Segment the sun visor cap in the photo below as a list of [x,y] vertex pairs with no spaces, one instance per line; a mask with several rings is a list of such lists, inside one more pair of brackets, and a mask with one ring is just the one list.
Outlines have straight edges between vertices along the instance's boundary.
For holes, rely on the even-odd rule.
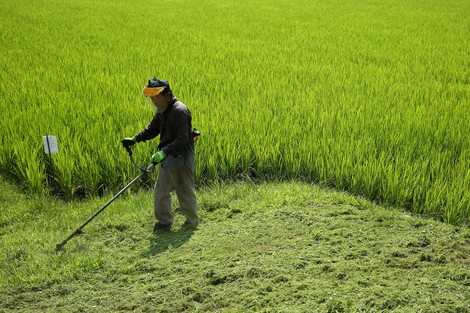
[[159,95],[164,89],[164,87],[156,87],[152,88],[152,87],[145,86],[142,91],[143,95],[147,97],[150,97]]
[[166,93],[171,91],[170,87],[168,82],[164,80],[160,80],[156,78],[153,78],[148,81],[148,85],[144,87],[142,91],[143,95],[147,97],[156,96],[163,92]]

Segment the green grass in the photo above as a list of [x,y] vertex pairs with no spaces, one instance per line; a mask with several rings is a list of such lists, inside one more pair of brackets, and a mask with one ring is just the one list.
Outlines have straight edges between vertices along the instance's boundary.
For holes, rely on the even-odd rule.
[[31,198],[19,193],[2,179],[0,186],[0,241],[0,294],[1,312],[218,312],[470,312],[470,229],[419,217],[393,208],[378,206],[364,199],[303,183],[246,183],[214,185],[198,191],[201,224],[195,229],[182,226],[185,217],[177,215],[176,223],[170,232],[153,232],[152,194],[147,192],[129,193],[117,200],[85,228],[87,235],[73,238],[59,254],[54,251],[56,245],[106,202],[99,198],[86,201],[69,203],[47,198]]
[[[0,172],[35,194],[55,192],[68,198],[97,195],[103,189],[118,190],[134,172],[119,141],[140,131],[152,117],[139,92],[147,79],[154,75],[169,80],[176,95],[193,111],[194,123],[203,133],[199,144],[196,177],[199,184],[249,177],[263,181],[296,180],[323,184],[393,206],[405,207],[418,213],[454,224],[468,224],[470,213],[470,127],[469,54],[470,2],[466,0],[423,0],[267,1],[190,0],[134,1],[51,0],[47,1],[6,0],[0,11],[0,62],[1,122]],[[57,135],[60,153],[53,156],[53,165],[43,156],[41,135]],[[139,163],[147,163],[158,143],[140,144],[135,153]],[[47,174],[53,174],[54,180],[46,181]]]
[[[0,124],[0,175],[0,203],[0,312],[92,312],[96,311],[177,312],[470,312],[470,231],[467,226],[470,214],[470,128],[469,50],[470,4],[467,0],[355,1],[242,1],[206,0],[123,1],[57,0],[40,1],[6,0],[0,9]],[[176,95],[192,109],[195,126],[204,133],[197,145],[197,184],[201,223],[196,229],[184,228],[181,215],[170,232],[153,232],[152,194],[144,188],[133,188],[85,228],[87,235],[73,238],[59,254],[54,247],[104,204],[107,198],[137,174],[118,141],[139,131],[152,118],[140,94],[142,84],[153,75],[169,80]],[[41,136],[49,134],[58,136],[59,152],[51,161],[44,156]],[[139,144],[133,153],[139,163],[145,164],[158,142]],[[60,201],[49,194],[82,201]]]

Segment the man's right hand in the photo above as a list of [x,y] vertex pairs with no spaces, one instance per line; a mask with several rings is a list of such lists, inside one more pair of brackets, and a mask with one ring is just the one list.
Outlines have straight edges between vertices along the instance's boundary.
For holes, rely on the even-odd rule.
[[134,137],[128,138],[124,138],[121,142],[125,149],[126,148],[127,148],[133,145],[137,142],[135,138],[135,135]]

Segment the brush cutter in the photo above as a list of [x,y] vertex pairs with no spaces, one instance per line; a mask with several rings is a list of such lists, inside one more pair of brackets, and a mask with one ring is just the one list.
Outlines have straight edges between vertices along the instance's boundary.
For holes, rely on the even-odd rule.
[[[148,167],[143,167],[137,164],[133,158],[131,148],[128,146],[126,149],[129,155],[131,162],[142,172],[136,177],[127,185],[115,195],[104,205],[86,221],[81,225],[71,234],[64,240],[60,243],[56,245],[56,251],[61,250],[66,243],[75,236],[84,234],[82,229],[111,204],[115,200],[124,192],[143,176],[148,173],[152,172],[157,164],[155,163],[150,164]],[[201,134],[195,127],[192,131],[193,139],[194,141],[198,140],[198,139]]]
[[124,192],[136,182],[143,176],[148,173],[152,172],[154,168],[157,164],[153,163],[146,168],[139,165],[135,162],[132,156],[132,151],[130,147],[125,147],[128,153],[132,163],[142,172],[136,177],[127,185],[115,195],[104,205],[86,221],[81,225],[71,234],[64,240],[60,243],[56,245],[56,251],[61,250],[64,245],[71,239],[75,236],[84,234],[82,229],[111,204],[115,200]]

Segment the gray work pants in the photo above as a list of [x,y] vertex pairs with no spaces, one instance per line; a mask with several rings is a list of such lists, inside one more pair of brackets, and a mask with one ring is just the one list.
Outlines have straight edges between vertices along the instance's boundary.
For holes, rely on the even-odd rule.
[[160,168],[155,185],[154,196],[154,211],[156,219],[160,224],[169,225],[175,221],[171,210],[171,192],[175,191],[179,202],[181,211],[186,217],[186,223],[194,225],[198,223],[196,193],[193,173],[187,166],[183,165],[177,171],[169,171],[161,166]]

